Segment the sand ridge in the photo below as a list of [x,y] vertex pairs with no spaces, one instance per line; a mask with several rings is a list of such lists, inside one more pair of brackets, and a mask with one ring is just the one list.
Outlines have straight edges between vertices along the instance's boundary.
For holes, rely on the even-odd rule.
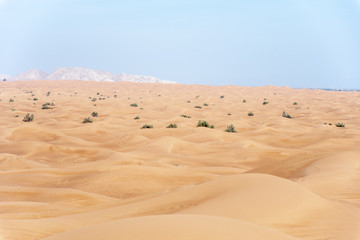
[[[129,239],[221,239],[252,239],[360,239],[360,189],[358,183],[360,179],[360,133],[359,120],[360,92],[327,91],[270,86],[253,88],[248,87],[133,83],[126,82],[108,83],[77,81],[19,81],[0,83],[0,109],[3,114],[0,119],[0,239],[85,239],[114,238]],[[196,126],[200,119],[214,125],[214,129]],[[32,122],[21,121],[26,113],[35,114]],[[237,133],[224,132],[229,124],[235,125]],[[51,109],[41,109],[43,103],[54,103]],[[81,123],[86,116],[93,118],[93,123]],[[293,118],[282,118],[282,111],[289,113]],[[153,125],[153,129],[140,129],[145,124]],[[177,124],[178,128],[166,128],[170,123]],[[335,123],[345,123],[345,128],[336,127]],[[92,117],[92,112],[98,112],[98,117]],[[247,116],[252,111],[255,116]]]

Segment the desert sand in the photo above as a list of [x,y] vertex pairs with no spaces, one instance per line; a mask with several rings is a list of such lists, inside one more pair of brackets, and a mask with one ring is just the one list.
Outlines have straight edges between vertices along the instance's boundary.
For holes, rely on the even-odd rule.
[[[213,86],[199,85],[89,82],[85,81],[17,81],[0,83],[0,239],[9,240],[111,239],[134,240],[146,239],[153,240],[245,239],[296,240],[359,240],[360,234],[360,92],[328,91],[269,86],[263,87]],[[205,120],[215,128],[197,127],[198,120]],[[26,113],[35,114],[32,122],[22,121]],[[224,132],[229,124],[234,124],[237,132]],[[47,102],[55,104],[49,109],[42,109],[42,105]],[[91,117],[92,123],[81,123],[85,117]],[[152,129],[140,129],[145,124],[153,125]],[[177,124],[178,128],[166,128],[170,123]],[[282,117],[283,110],[293,118]],[[344,123],[346,127],[336,127],[335,123]],[[92,112],[98,112],[98,117],[91,116]],[[252,111],[255,116],[247,116]],[[129,106],[136,103],[137,107]]]

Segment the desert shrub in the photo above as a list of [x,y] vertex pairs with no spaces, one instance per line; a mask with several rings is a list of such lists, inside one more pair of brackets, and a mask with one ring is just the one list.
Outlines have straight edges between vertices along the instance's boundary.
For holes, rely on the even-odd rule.
[[198,120],[200,121],[198,122],[197,127],[203,127],[214,128],[214,125],[210,125],[207,121]]
[[268,101],[264,101],[263,104],[263,105],[267,105],[269,102]]
[[95,102],[97,99],[96,98],[92,98],[91,101]]
[[51,92],[49,90],[46,95],[47,96],[49,96]]
[[191,116],[185,115],[179,115],[182,117],[187,118],[191,118]]
[[253,112],[249,112],[248,115],[249,116],[254,116],[254,113]]
[[138,107],[137,103],[132,103],[134,104],[130,104],[131,107]]
[[11,108],[11,111],[15,111],[17,110],[13,108],[12,110]]
[[86,118],[85,117],[82,123],[91,123],[94,121],[89,117]]
[[53,102],[52,104],[48,102],[42,105],[42,109],[54,109],[51,107],[49,106],[54,106]]
[[141,117],[137,116],[133,119],[136,120],[141,119],[139,118]]
[[144,124],[141,128],[142,129],[153,128],[153,125],[148,124]]
[[203,106],[208,106],[208,104],[206,103],[204,103]]
[[235,132],[237,132],[234,126],[232,125],[234,124],[229,124],[231,125],[228,125],[226,130],[224,131],[229,132],[237,133]]
[[97,91],[97,95],[100,95],[99,91],[98,93]]
[[177,128],[177,124],[172,124],[172,123],[168,125],[167,128]]
[[203,107],[199,106],[194,106],[194,108],[198,108],[201,109]]
[[221,97],[220,95],[220,98],[224,98],[223,94]]
[[92,114],[92,117],[98,117],[98,112],[92,112],[91,116]]
[[294,102],[293,105],[298,105],[298,103],[296,102]]
[[10,97],[9,102],[13,102],[15,101],[11,98]]
[[243,103],[246,103],[246,101],[247,100],[243,99]]
[[336,123],[335,125],[336,127],[340,127],[345,128],[345,124],[343,123]]
[[25,122],[30,122],[34,120],[34,115],[32,114],[27,113],[24,117],[23,120]]
[[332,124],[333,123],[329,123],[330,127]]
[[227,115],[229,116],[233,114],[229,113]]
[[16,118],[17,118],[20,116],[18,115],[13,116]]
[[191,103],[192,102],[188,100],[187,103]]
[[34,101],[38,101],[38,98],[33,98]]
[[282,115],[283,117],[291,119],[292,117],[285,111],[283,111]]

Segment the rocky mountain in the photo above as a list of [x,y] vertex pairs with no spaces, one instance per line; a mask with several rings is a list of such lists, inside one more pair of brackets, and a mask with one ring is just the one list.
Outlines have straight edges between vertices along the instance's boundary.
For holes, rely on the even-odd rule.
[[22,73],[16,75],[11,77],[6,75],[0,75],[0,80],[5,78],[10,81],[15,80],[75,80],[98,81],[116,82],[119,81],[142,82],[147,83],[167,83],[169,84],[176,83],[172,81],[162,80],[152,76],[148,76],[125,74],[113,74],[103,71],[98,71],[86,68],[74,67],[69,68],[58,68],[50,74],[48,74],[42,71],[39,71],[35,69]]

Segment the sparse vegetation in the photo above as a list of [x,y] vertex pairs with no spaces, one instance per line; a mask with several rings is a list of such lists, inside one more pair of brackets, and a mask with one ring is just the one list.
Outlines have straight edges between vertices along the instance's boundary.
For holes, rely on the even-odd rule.
[[199,106],[195,106],[194,108],[198,108],[201,109],[203,107]]
[[343,123],[336,123],[335,125],[336,127],[340,127],[345,128],[345,124]]
[[228,125],[226,130],[224,131],[227,132],[231,132],[236,133],[237,132],[234,126],[232,125],[234,124],[229,124],[231,125]]
[[137,116],[133,119],[136,120],[141,119],[139,118],[141,117]]
[[172,124],[172,123],[168,125],[167,128],[177,128],[177,124]]
[[294,102],[293,105],[298,105],[298,103],[296,102]]
[[229,113],[227,115],[229,116],[233,114]]
[[204,103],[203,106],[208,106],[208,104],[206,103]]
[[10,97],[9,102],[13,102],[15,101],[11,98]]
[[246,103],[246,101],[247,100],[243,99],[243,103]]
[[264,101],[263,104],[263,105],[267,105],[269,102],[268,101]]
[[142,129],[153,128],[153,125],[148,124],[144,124],[141,128]]
[[224,98],[223,94],[221,97],[220,95],[220,98]]
[[85,117],[82,123],[91,123],[94,121],[89,117],[86,118]]
[[249,112],[248,115],[249,116],[254,116],[254,113],[253,112]]
[[197,127],[201,127],[214,128],[214,125],[211,125],[206,121],[199,120],[198,125],[197,123]]
[[181,114],[183,115],[179,115],[182,117],[187,118],[191,118],[191,116],[185,115]]
[[53,108],[49,106],[55,106],[55,104],[47,102],[48,103],[46,103],[42,105],[42,109],[53,109]]
[[98,117],[98,112],[92,112],[91,116],[92,114],[92,117]]
[[38,98],[33,98],[34,101],[38,101]]
[[137,103],[133,103],[129,105],[132,107],[138,107]]
[[282,115],[283,117],[291,119],[292,118],[291,115],[290,115],[285,111],[283,111]]
[[30,122],[34,120],[34,115],[29,113],[28,113],[24,116],[23,121],[26,122]]

